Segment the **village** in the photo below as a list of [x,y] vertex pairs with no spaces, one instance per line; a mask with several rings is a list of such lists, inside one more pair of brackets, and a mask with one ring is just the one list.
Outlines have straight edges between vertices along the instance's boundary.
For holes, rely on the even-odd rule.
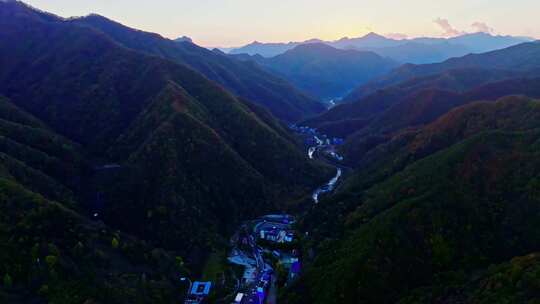
[[295,232],[292,227],[295,221],[291,215],[266,215],[244,225],[237,238],[233,240],[236,244],[229,257],[229,261],[246,267],[241,282],[242,287],[238,292],[233,303],[275,303],[277,285],[285,284],[297,277],[300,271],[300,263],[298,245]]
[[[244,304],[249,303],[261,304],[266,303],[276,303],[277,285],[285,286],[300,275],[301,267],[299,245],[296,233],[293,228],[296,219],[289,215],[280,215],[276,214],[263,216],[255,220],[245,222],[231,239],[231,248],[227,259],[229,263],[243,268],[242,276],[238,280],[234,293],[234,297],[231,301],[222,303]],[[212,282],[192,281],[188,278],[182,277],[181,280],[189,283],[188,294],[184,304],[209,303],[208,299],[213,287]]]

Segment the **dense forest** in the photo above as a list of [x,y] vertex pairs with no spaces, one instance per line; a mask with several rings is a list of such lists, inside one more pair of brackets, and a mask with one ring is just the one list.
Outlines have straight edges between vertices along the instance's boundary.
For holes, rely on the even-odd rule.
[[1,234],[3,247],[0,265],[6,284],[2,285],[2,295],[16,302],[43,299],[53,303],[79,303],[87,298],[106,303],[147,302],[170,303],[180,298],[178,277],[189,270],[197,272],[213,248],[221,249],[239,221],[279,209],[302,197],[333,173],[327,165],[306,158],[297,139],[267,109],[235,96],[187,66],[122,46],[98,30],[30,8],[20,2],[1,2],[0,7],[0,38],[10,44],[0,44],[0,92],[6,96],[1,98],[0,111],[2,194]]
[[[540,43],[529,42],[486,53],[473,54],[432,64],[401,65],[372,51],[343,50],[319,43],[299,45],[271,58],[203,49],[187,39],[171,40],[159,35],[134,29],[98,15],[66,19],[12,0],[0,2],[0,302],[41,304],[176,303],[183,302],[187,288],[180,277],[200,277],[209,264],[224,264],[234,238],[240,243],[248,221],[273,213],[291,213],[283,217],[294,232],[294,245],[273,244],[264,254],[277,261],[275,248],[291,248],[291,258],[301,259],[301,270],[291,276],[280,263],[276,270],[280,303],[434,303],[438,304],[495,303],[540,304]],[[343,102],[327,110],[322,101],[357,86]],[[256,242],[244,236],[243,245],[256,251],[269,240]],[[241,272],[232,285],[240,285]]]

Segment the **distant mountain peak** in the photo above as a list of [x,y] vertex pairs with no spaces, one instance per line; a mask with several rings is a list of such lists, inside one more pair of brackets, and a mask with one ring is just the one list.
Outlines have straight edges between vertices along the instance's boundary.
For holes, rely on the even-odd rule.
[[371,32],[369,33],[362,37],[362,38],[377,39],[389,39],[385,37],[374,32]]
[[324,43],[324,41],[320,39],[314,38],[304,41],[304,43],[312,43],[310,44],[317,43]]
[[180,37],[175,39],[176,42],[186,42],[193,43],[193,41],[190,37],[186,36],[182,36]]

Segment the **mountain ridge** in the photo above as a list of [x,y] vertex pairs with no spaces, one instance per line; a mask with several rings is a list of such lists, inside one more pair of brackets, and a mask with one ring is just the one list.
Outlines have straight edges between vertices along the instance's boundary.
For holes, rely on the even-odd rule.
[[297,89],[285,80],[253,65],[211,51],[186,41],[176,41],[165,39],[158,34],[141,31],[127,27],[100,15],[91,15],[89,16],[69,19],[70,23],[86,26],[99,30],[116,42],[128,48],[161,57],[189,67],[223,86],[235,94],[245,99],[262,105],[270,109],[275,116],[288,122],[293,122],[303,117],[310,116],[323,111],[325,107],[314,99]]
[[230,55],[240,60],[253,61],[270,71],[287,79],[303,90],[323,100],[338,99],[346,94],[353,88],[389,71],[398,65],[394,61],[380,56],[373,52],[368,51],[346,50],[337,49],[323,43],[310,43],[296,46],[284,53],[271,58],[265,58],[261,56],[237,55]]
[[228,53],[233,54],[241,54],[245,53],[251,55],[258,54],[268,58],[276,56],[285,52],[299,45],[310,43],[313,41],[321,42],[339,49],[353,49],[371,51],[375,52],[382,56],[391,58],[399,62],[406,63],[430,63],[442,61],[452,57],[462,56],[471,53],[485,52],[506,47],[533,40],[532,38],[495,35],[481,32],[464,34],[456,37],[446,38],[432,38],[424,37],[399,40],[385,37],[372,32],[361,37],[353,38],[344,37],[340,39],[332,41],[323,41],[319,39],[313,39],[301,42],[277,43],[271,43],[267,44],[258,42],[249,44],[243,47],[230,50]]

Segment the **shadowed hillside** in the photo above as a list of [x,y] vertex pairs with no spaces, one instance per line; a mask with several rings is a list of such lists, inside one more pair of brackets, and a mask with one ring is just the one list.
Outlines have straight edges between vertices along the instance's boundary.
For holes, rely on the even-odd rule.
[[285,80],[274,75],[251,63],[239,61],[222,54],[210,51],[187,41],[172,41],[155,34],[132,29],[98,15],[91,15],[86,17],[71,19],[70,23],[92,27],[102,32],[115,41],[128,48],[169,59],[178,63],[187,65],[241,97],[267,107],[276,117],[291,122],[323,112],[324,108],[322,104],[297,89]]
[[[379,90],[354,102],[341,104],[320,115],[303,122],[326,133],[344,137],[361,129],[373,118],[413,95],[424,90],[441,90],[459,93],[463,93],[489,83],[494,83],[491,87],[496,88],[500,91],[508,90],[508,85],[498,85],[497,82],[513,79],[518,82],[524,77],[534,77],[539,72],[528,73],[500,70],[470,68],[451,70],[435,75],[411,79]],[[506,95],[488,92],[491,90],[479,88],[477,93],[492,94],[496,98]],[[526,90],[517,88],[512,93],[516,94]],[[353,122],[365,122],[362,126]],[[527,88],[527,84],[523,84],[521,88]],[[481,95],[474,98],[483,98]]]
[[320,252],[304,278],[293,290],[303,293],[303,297],[288,295],[299,303],[325,303],[333,299],[338,303],[356,303],[360,300],[370,303],[395,303],[401,300],[405,303],[446,303],[444,299],[457,298],[452,290],[464,290],[462,295],[466,298],[492,299],[496,303],[504,303],[503,299],[534,299],[536,279],[518,287],[513,294],[509,290],[511,283],[501,281],[501,298],[497,299],[493,290],[467,291],[467,284],[476,284],[475,272],[486,271],[486,280],[497,280],[493,277],[489,279],[489,273],[504,271],[504,267],[486,269],[492,264],[504,263],[514,257],[534,252],[539,245],[540,237],[535,226],[539,214],[537,188],[539,171],[537,150],[540,136],[538,132],[539,102],[521,98],[507,98],[494,103],[477,103],[455,110],[417,133],[406,137],[397,138],[374,154],[376,159],[366,159],[366,166],[344,185],[335,197],[322,202],[321,209],[307,216],[303,224],[319,239],[327,236],[338,237],[335,241],[319,242],[315,240],[310,244]]
[[[286,128],[265,109],[237,97],[187,66],[156,56],[124,47],[98,30],[37,11],[17,2],[0,2],[0,39],[10,44],[0,44],[0,92],[10,98],[11,104],[2,98],[0,117],[2,173],[11,192],[3,196],[5,204],[15,204],[8,212],[34,213],[33,207],[24,205],[32,200],[42,200],[55,211],[41,216],[28,233],[20,232],[32,242],[43,243],[32,235],[47,225],[60,225],[43,236],[56,244],[63,257],[56,260],[63,265],[58,282],[48,284],[49,292],[43,286],[24,283],[32,263],[25,254],[16,262],[5,256],[2,265],[22,265],[21,273],[12,274],[16,289],[6,291],[16,298],[25,294],[60,303],[61,288],[73,289],[73,299],[100,299],[109,304],[140,296],[150,302],[169,303],[177,288],[169,284],[168,277],[178,277],[184,266],[175,267],[175,257],[197,272],[212,248],[222,248],[233,229],[242,220],[281,209],[291,201],[301,198],[333,173],[328,167],[316,161],[310,161]],[[69,251],[80,242],[89,248],[89,259],[98,259],[95,265]],[[115,253],[116,248],[123,248],[125,238],[127,255],[141,247],[135,260],[127,262]],[[18,217],[1,226],[6,239],[18,225]],[[113,282],[102,278],[101,267],[111,267]],[[164,287],[156,295],[137,284]],[[33,248],[25,242],[23,247],[10,246],[10,253],[22,248]],[[22,201],[13,201],[12,195],[23,195]],[[65,244],[58,239],[66,229]],[[123,292],[131,293],[123,300],[118,300]],[[45,223],[52,218],[58,219],[58,223]],[[153,260],[163,262],[162,266],[153,265]],[[98,296],[98,289],[104,285],[104,292]],[[91,288],[79,287],[89,281]],[[96,222],[85,218],[90,213]],[[78,286],[69,288],[68,281]]]

